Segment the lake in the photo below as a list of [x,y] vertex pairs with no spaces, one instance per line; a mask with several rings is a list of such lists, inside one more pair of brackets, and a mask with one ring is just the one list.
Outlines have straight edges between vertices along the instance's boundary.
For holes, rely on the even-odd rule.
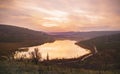
[[41,53],[42,57],[42,59],[46,59],[47,55],[49,55],[49,59],[57,59],[55,58],[60,59],[64,58],[67,59],[72,58],[76,58],[86,54],[90,53],[90,50],[86,49],[83,48],[77,45],[75,45],[76,41],[70,40],[57,40],[52,43],[46,43],[42,45],[35,46],[31,47],[28,48],[30,49],[26,52],[18,52],[15,56],[15,58],[18,58],[22,56],[23,55],[27,58],[28,58],[30,57],[29,53],[34,51],[35,48],[38,48],[40,53]]

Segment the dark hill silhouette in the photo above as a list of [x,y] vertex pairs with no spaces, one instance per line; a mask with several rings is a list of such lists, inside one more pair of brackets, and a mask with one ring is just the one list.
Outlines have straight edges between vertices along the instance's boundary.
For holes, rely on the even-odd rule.
[[[43,32],[39,31],[35,31],[25,28],[13,26],[8,25],[0,24],[0,55],[4,54],[5,53],[9,51],[7,50],[12,50],[17,48],[30,46],[44,44],[42,43],[51,42],[55,40],[52,38],[53,37]],[[1,51],[6,51],[2,53]]]
[[55,39],[68,39],[75,40],[79,41],[93,38],[106,35],[110,35],[120,33],[120,31],[91,31],[89,32],[51,32],[50,34],[54,36]]
[[[84,48],[86,48],[92,50],[93,54],[94,55],[88,58],[82,62],[82,66],[86,68],[102,69],[104,70],[109,69],[120,69],[120,33],[118,34],[110,35],[98,37],[91,39],[83,41],[76,43],[78,45]],[[94,48],[95,46],[98,52],[95,54],[94,53]]]

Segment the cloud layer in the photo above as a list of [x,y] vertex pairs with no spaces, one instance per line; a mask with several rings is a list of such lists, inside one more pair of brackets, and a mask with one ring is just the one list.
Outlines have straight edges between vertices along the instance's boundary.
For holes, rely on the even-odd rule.
[[0,0],[0,23],[8,24],[13,25],[24,27],[36,30],[40,30],[52,32],[53,31],[84,31],[101,30],[120,30],[120,8],[119,10],[120,4],[120,0],[34,0],[36,1],[30,0]]

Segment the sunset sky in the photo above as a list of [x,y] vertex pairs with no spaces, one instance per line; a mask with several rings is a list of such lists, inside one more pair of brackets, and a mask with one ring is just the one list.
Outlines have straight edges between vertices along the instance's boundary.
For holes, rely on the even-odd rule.
[[0,24],[14,25],[17,26],[28,28],[35,30],[38,30],[48,32],[75,31],[92,31],[111,30],[120,30],[120,0],[0,0]]

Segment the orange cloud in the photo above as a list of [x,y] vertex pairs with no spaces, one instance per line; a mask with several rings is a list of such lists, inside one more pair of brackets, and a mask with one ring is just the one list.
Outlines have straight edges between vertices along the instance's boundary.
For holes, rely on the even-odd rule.
[[[7,0],[0,0],[0,17],[1,15],[0,23],[11,24],[18,26],[24,27],[36,30],[49,31],[79,31],[96,30],[120,30],[120,8],[119,10],[120,1],[118,0],[35,0],[37,1],[29,0]],[[108,28],[103,28],[106,27]]]

